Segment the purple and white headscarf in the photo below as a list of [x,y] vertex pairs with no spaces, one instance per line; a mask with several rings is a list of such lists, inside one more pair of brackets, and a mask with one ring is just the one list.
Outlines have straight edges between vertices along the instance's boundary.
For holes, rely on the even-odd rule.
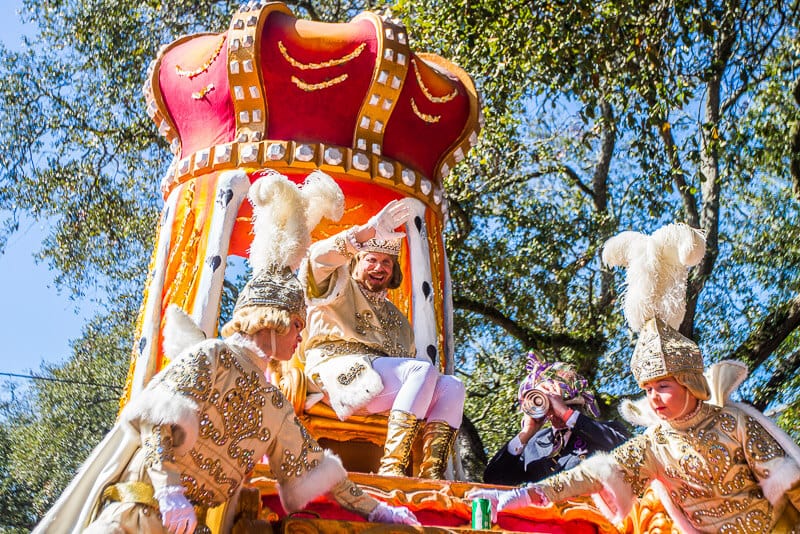
[[529,391],[546,382],[550,382],[558,386],[565,404],[575,407],[586,415],[596,418],[601,415],[593,392],[588,389],[588,381],[578,373],[573,365],[563,362],[548,363],[531,351],[527,354],[528,360],[526,364],[527,375],[520,385],[518,396],[520,403]]

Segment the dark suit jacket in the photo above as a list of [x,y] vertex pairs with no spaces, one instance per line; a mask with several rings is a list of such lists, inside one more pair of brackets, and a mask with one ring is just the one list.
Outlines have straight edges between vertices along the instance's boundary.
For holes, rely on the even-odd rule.
[[539,481],[555,473],[572,468],[586,457],[598,451],[610,451],[628,439],[629,435],[622,423],[614,421],[598,421],[582,414],[579,414],[568,441],[557,455],[550,459],[554,446],[554,430],[550,427],[539,430],[527,444],[520,455],[512,455],[508,450],[508,442],[501,448],[488,463],[484,473],[484,481],[491,484],[514,485]]

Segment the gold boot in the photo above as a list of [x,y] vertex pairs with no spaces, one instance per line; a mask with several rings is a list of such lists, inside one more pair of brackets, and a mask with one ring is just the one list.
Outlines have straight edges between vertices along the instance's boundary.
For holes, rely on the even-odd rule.
[[430,421],[425,424],[422,431],[423,449],[423,458],[420,467],[419,478],[423,478],[439,480],[443,480],[450,453],[453,449],[458,429],[451,427],[444,421]]
[[410,463],[412,446],[421,422],[413,414],[399,410],[392,410],[389,415],[387,429],[387,435],[384,450],[379,469],[377,474],[392,476],[406,476],[406,470]]

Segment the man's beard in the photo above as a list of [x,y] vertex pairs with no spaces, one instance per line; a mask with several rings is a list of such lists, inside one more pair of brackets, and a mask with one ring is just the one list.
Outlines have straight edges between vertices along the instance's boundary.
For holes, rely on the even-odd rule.
[[384,291],[388,290],[389,279],[387,278],[381,281],[376,281],[372,279],[368,277],[361,280],[362,286],[366,289],[372,292],[378,293]]

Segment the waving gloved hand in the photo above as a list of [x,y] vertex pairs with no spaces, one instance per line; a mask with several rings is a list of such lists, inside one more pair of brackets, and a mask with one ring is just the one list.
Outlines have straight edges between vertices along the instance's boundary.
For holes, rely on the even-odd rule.
[[158,502],[161,516],[162,522],[170,534],[189,534],[193,533],[197,525],[197,520],[194,508],[185,496],[184,491],[182,486],[167,486],[158,490],[154,496]]
[[396,507],[388,505],[383,502],[379,502],[376,508],[368,516],[368,521],[373,522],[400,524],[416,526],[420,526],[420,523],[412,512],[408,508],[401,506]]
[[404,224],[411,217],[411,210],[407,202],[403,200],[393,200],[386,205],[382,210],[375,215],[365,224],[363,228],[373,228],[375,231],[375,239],[384,241],[399,238],[405,235],[403,232],[396,232],[395,229]]

